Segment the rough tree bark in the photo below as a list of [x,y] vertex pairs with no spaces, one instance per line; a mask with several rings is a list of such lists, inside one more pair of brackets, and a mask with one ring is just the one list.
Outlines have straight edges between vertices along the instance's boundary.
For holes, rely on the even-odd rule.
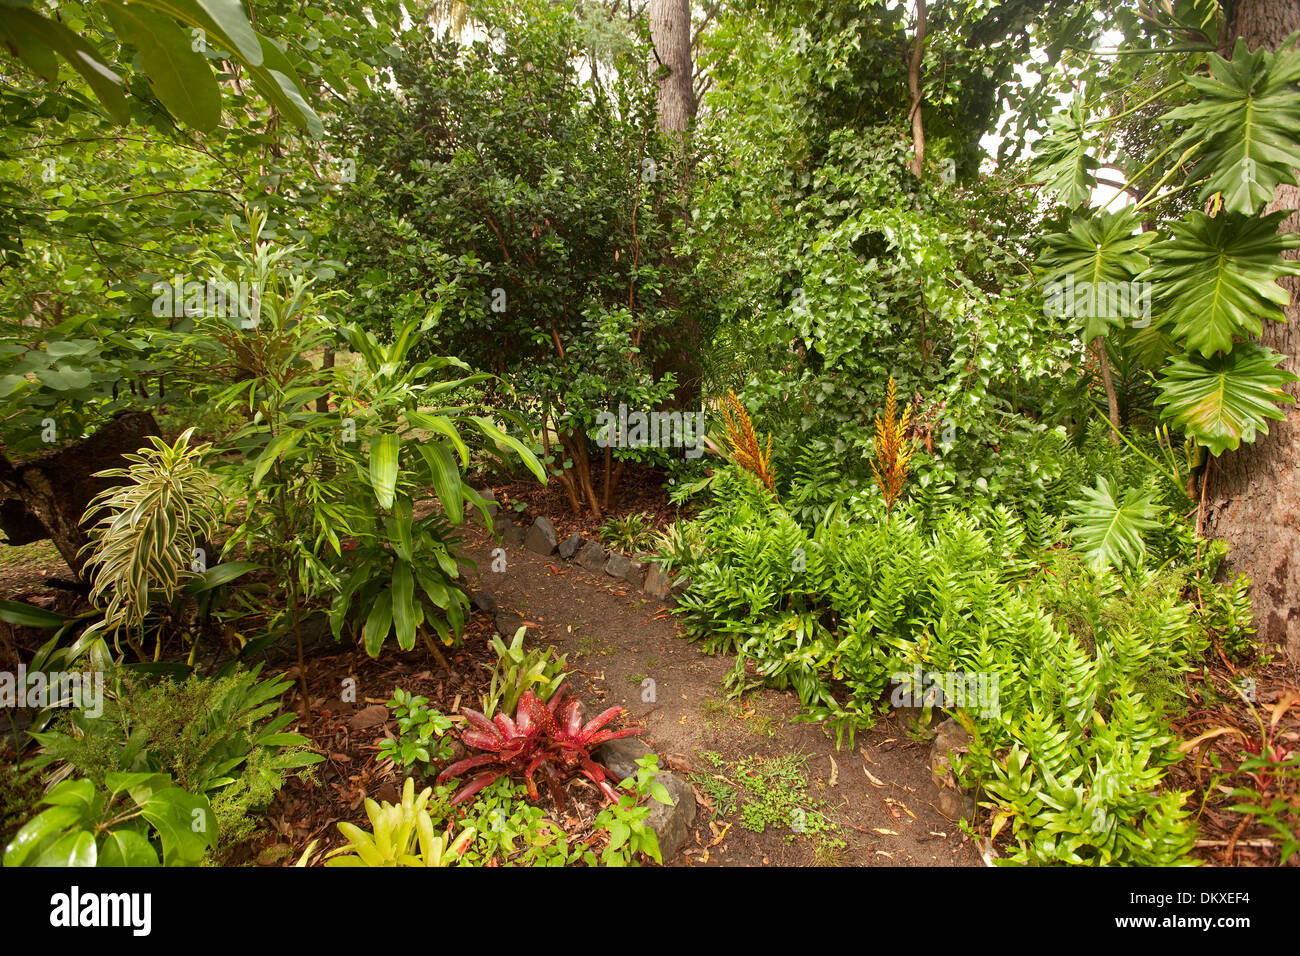
[[[1210,461],[1207,483],[1207,532],[1232,544],[1227,561],[1228,571],[1247,573],[1252,579],[1256,626],[1261,639],[1283,647],[1293,672],[1300,670],[1300,428],[1300,408],[1286,405],[1286,421],[1269,423],[1269,435]],[[1237,0],[1233,17],[1219,47],[1226,55],[1239,35],[1252,50],[1262,46],[1271,50],[1300,28],[1300,3],[1295,0]],[[1266,321],[1261,342],[1286,356],[1282,366],[1300,374],[1300,278],[1288,277],[1280,281],[1291,297],[1285,324]],[[1282,184],[1267,211],[1300,208],[1300,188]],[[1300,232],[1300,214],[1293,213],[1281,224],[1282,231]],[[1292,383],[1286,391],[1300,399],[1300,383]],[[1300,258],[1294,249],[1287,256]]]
[[[685,216],[690,183],[690,129],[698,106],[694,93],[692,55],[692,25],[690,0],[649,0],[648,15],[655,54],[651,65],[658,73],[657,105],[659,129],[674,143],[673,175],[680,187],[674,217]],[[693,408],[699,400],[701,391],[701,371],[699,357],[700,327],[692,316],[683,314],[662,332],[667,341],[667,350],[654,364],[656,377],[670,372],[675,374],[678,388],[673,405],[682,409]],[[663,304],[671,309],[679,305],[679,296],[667,290]]]
[[649,22],[657,62],[654,66],[666,68],[667,74],[658,78],[657,106],[660,129],[684,138],[696,113],[696,104],[693,88],[690,0],[649,0]]
[[915,0],[916,24],[912,51],[908,69],[908,83],[911,100],[910,118],[913,140],[913,157],[911,168],[914,175],[919,179],[923,175],[925,144],[922,110],[921,67],[923,62],[926,36],[928,28],[926,0]]
[[94,477],[96,472],[128,465],[121,456],[134,453],[147,444],[147,437],[161,434],[153,416],[143,412],[129,412],[120,415],[89,437],[54,453],[17,466],[0,453],[0,529],[5,531],[9,544],[23,544],[49,537],[78,579],[82,578],[85,560],[80,551],[89,540],[80,519],[91,499],[101,491],[113,486],[114,481]]

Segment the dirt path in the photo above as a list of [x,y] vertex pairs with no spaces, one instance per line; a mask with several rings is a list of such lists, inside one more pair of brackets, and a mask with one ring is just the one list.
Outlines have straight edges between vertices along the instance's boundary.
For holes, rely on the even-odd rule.
[[[609,577],[518,547],[507,549],[505,572],[491,572],[494,541],[476,526],[465,529],[467,553],[479,567],[475,586],[492,594],[503,613],[516,614],[530,625],[528,643],[553,644],[567,656],[574,688],[583,692],[589,709],[621,703],[647,731],[646,740],[678,772],[691,778],[702,801],[694,841],[669,864],[804,865],[827,863],[875,866],[983,865],[971,842],[930,804],[937,796],[927,768],[927,745],[913,741],[894,717],[857,736],[857,748],[840,750],[814,725],[793,722],[800,709],[794,695],[764,689],[737,700],[728,698],[723,683],[734,661],[731,656],[709,656],[685,639],[675,621],[659,603]],[[760,834],[755,827],[781,816],[779,791],[791,795],[790,781],[807,788],[798,801],[802,833],[794,834],[786,823],[769,823]]]

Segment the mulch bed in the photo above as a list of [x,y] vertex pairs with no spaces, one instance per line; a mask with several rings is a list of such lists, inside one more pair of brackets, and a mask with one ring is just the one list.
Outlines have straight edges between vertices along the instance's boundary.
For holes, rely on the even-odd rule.
[[[313,747],[328,758],[314,768],[313,779],[292,778],[265,811],[267,828],[226,863],[293,867],[313,841],[319,841],[310,860],[319,865],[328,851],[346,843],[336,827],[343,820],[371,830],[364,808],[365,798],[397,803],[406,773],[377,757],[381,740],[397,737],[396,722],[386,705],[396,687],[429,699],[429,706],[452,717],[462,705],[478,709],[495,657],[488,640],[495,633],[490,616],[479,613],[467,621],[463,647],[445,652],[452,670],[443,670],[423,648],[409,652],[387,651],[375,661],[358,648],[309,660],[308,671],[312,703],[310,720],[298,720],[292,729],[311,738]],[[568,833],[571,846],[590,841],[598,854],[605,834],[592,835],[592,822],[605,803],[598,789],[576,776],[565,784],[566,807],[559,812],[543,786],[537,804]],[[342,699],[344,687],[355,687],[355,701]],[[417,790],[434,784],[434,780],[416,777]],[[456,760],[466,754],[458,741]],[[288,672],[296,679],[296,666]]]
[[[661,530],[680,517],[690,516],[692,508],[678,509],[669,499],[665,471],[629,462],[619,483],[613,507],[597,521],[588,509],[574,516],[565,490],[559,480],[551,480],[545,487],[530,477],[494,487],[502,513],[513,516],[514,520],[529,523],[540,515],[551,518],[561,539],[576,531],[588,539],[597,539],[600,525],[610,517],[623,517],[647,513],[654,528]],[[593,462],[593,484],[599,494],[603,489],[603,467]],[[526,506],[524,511],[516,514],[514,505],[518,501]]]
[[[1269,827],[1227,808],[1241,801],[1224,791],[1238,786],[1261,790],[1256,780],[1235,771],[1244,756],[1244,743],[1259,748],[1260,726],[1239,691],[1243,677],[1241,669],[1221,658],[1205,668],[1203,680],[1191,682],[1192,700],[1187,714],[1171,723],[1174,731],[1187,741],[1220,727],[1238,728],[1243,734],[1229,733],[1209,739],[1188,756],[1170,769],[1166,787],[1193,792],[1187,804],[1194,809],[1205,799],[1205,805],[1198,819],[1198,838],[1192,856],[1218,866],[1279,866],[1281,854],[1279,836]],[[1287,667],[1276,659],[1266,667],[1252,667],[1248,675],[1255,680],[1255,708],[1267,728],[1277,703],[1289,694],[1296,697],[1296,705],[1284,709],[1271,736],[1281,752],[1300,753],[1300,689],[1288,681]],[[1294,780],[1289,785],[1293,821],[1300,820],[1300,799]],[[1300,867],[1300,852],[1289,859],[1287,867]]]

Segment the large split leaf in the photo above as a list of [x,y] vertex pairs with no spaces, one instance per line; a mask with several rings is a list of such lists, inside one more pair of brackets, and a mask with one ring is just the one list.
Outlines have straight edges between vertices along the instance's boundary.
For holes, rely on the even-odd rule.
[[1032,167],[1032,175],[1043,182],[1045,188],[1054,193],[1062,204],[1070,208],[1076,208],[1089,203],[1096,181],[1093,171],[1100,165],[1092,154],[1092,147],[1085,135],[1086,118],[1081,98],[1076,98],[1066,113],[1053,115],[1048,121],[1050,132],[1035,145],[1036,157]]
[[1150,496],[1135,489],[1127,489],[1121,496],[1106,477],[1098,476],[1095,489],[1081,488],[1084,498],[1068,502],[1071,509],[1068,519],[1072,525],[1076,548],[1094,569],[1117,568],[1139,565],[1147,550],[1141,534],[1159,527],[1155,517],[1159,509]]
[[1277,233],[1278,226],[1288,213],[1280,211],[1265,217],[1230,214],[1212,217],[1196,210],[1172,226],[1176,237],[1150,247],[1151,266],[1140,278],[1152,282],[1165,322],[1173,326],[1173,335],[1204,356],[1233,350],[1234,337],[1255,337],[1262,331],[1262,317],[1283,322],[1290,295],[1275,282],[1283,276],[1300,274],[1300,262],[1282,258],[1282,251],[1300,246],[1300,235]]
[[1109,291],[1122,286],[1126,292],[1149,263],[1142,249],[1157,238],[1154,233],[1139,233],[1139,217],[1130,207],[1115,213],[1102,213],[1089,217],[1073,217],[1067,231],[1047,237],[1039,265],[1049,298],[1075,320],[1087,343],[1124,324],[1126,310],[1109,308],[1106,303],[1114,301]]
[[1294,133],[1300,128],[1300,53],[1291,47],[1270,53],[1262,49],[1250,53],[1243,38],[1238,39],[1230,62],[1217,54],[1210,55],[1210,75],[1186,75],[1186,82],[1202,96],[1199,100],[1170,110],[1163,118],[1189,125],[1176,147],[1205,141],[1204,153],[1193,174],[1208,177],[1199,197],[1203,200],[1221,192],[1226,210],[1251,215],[1272,200],[1279,183],[1296,184],[1295,168],[1300,166],[1300,150]]
[[1242,442],[1254,442],[1257,432],[1267,434],[1266,419],[1283,420],[1285,416],[1277,403],[1292,403],[1295,399],[1283,390],[1283,386],[1298,379],[1290,372],[1276,367],[1282,355],[1253,343],[1242,343],[1227,354],[1207,358],[1191,354],[1176,355],[1168,362],[1157,385],[1160,403],[1167,406],[1162,414],[1218,457],[1224,450],[1236,450]]

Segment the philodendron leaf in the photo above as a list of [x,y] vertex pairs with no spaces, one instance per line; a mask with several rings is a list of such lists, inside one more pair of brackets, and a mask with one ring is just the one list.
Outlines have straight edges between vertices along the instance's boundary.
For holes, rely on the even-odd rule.
[[1282,258],[1283,251],[1300,247],[1300,234],[1279,234],[1277,228],[1288,213],[1283,210],[1261,218],[1234,213],[1212,217],[1194,210],[1184,219],[1172,225],[1175,237],[1150,247],[1151,266],[1138,278],[1152,282],[1164,324],[1172,325],[1173,335],[1204,356],[1233,350],[1235,337],[1252,337],[1261,334],[1263,317],[1284,323],[1289,294],[1275,281],[1283,276],[1300,274],[1300,262]]
[[1197,101],[1170,110],[1162,119],[1187,124],[1187,129],[1174,148],[1205,141],[1204,153],[1192,175],[1208,177],[1199,197],[1203,201],[1221,192],[1225,210],[1250,215],[1272,200],[1279,183],[1296,184],[1295,168],[1300,167],[1300,149],[1294,132],[1300,127],[1300,54],[1292,46],[1270,53],[1262,48],[1250,53],[1243,38],[1238,38],[1230,61],[1214,53],[1209,56],[1209,75],[1185,75],[1185,82],[1201,95]]
[[1084,114],[1082,98],[1076,97],[1067,112],[1051,116],[1048,121],[1050,133],[1035,145],[1036,157],[1031,168],[1032,175],[1044,182],[1044,187],[1055,194],[1059,202],[1072,209],[1088,204],[1096,183],[1093,171],[1100,165],[1093,155],[1093,150],[1085,135],[1086,118]]
[[1157,384],[1159,403],[1167,406],[1161,414],[1217,456],[1226,450],[1236,450],[1242,442],[1254,442],[1257,433],[1267,434],[1266,420],[1284,420],[1285,414],[1277,405],[1296,401],[1282,387],[1297,380],[1296,374],[1276,367],[1284,356],[1251,342],[1236,345],[1231,353],[1207,358],[1191,354],[1176,355],[1167,363]]
[[1147,550],[1141,533],[1160,527],[1154,517],[1160,509],[1149,496],[1136,489],[1129,489],[1120,496],[1106,477],[1099,476],[1094,489],[1080,489],[1085,498],[1069,502],[1070,511],[1068,518],[1072,526],[1076,550],[1084,556],[1090,566],[1097,570],[1139,565]]
[[1156,233],[1139,233],[1140,221],[1131,206],[1118,212],[1074,217],[1067,231],[1047,237],[1039,261],[1039,267],[1047,298],[1046,307],[1073,320],[1074,327],[1080,329],[1085,342],[1090,342],[1125,324],[1125,319],[1136,312],[1133,287],[1137,276],[1147,267],[1148,260],[1141,250],[1157,238]]
[[159,832],[164,866],[195,866],[201,862],[207,849],[215,845],[217,836],[215,819],[207,798],[189,793],[178,787],[170,787],[153,793],[141,807],[141,815]]

